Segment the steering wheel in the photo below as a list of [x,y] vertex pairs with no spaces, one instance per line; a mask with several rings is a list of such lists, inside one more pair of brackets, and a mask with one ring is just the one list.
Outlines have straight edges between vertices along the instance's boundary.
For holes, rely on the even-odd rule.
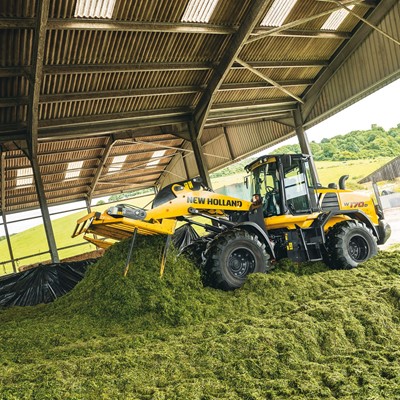
[[274,188],[270,186],[266,186],[266,194],[269,194],[267,195],[274,193],[275,193],[275,188]]

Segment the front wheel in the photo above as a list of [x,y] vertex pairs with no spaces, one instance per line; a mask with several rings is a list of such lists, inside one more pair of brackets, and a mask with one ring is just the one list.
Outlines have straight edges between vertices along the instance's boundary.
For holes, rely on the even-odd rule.
[[261,242],[257,236],[246,231],[238,229],[233,229],[222,233],[217,236],[210,243],[205,253],[202,266],[203,274],[203,280],[206,285],[225,290],[232,290],[242,286],[248,274],[253,273],[263,273],[270,269],[269,256],[266,250],[265,244]]
[[334,225],[328,232],[326,236],[326,244],[327,256],[325,261],[331,268],[344,269],[351,269],[355,267],[377,254],[378,250],[377,241],[371,230],[365,224],[355,220],[349,220]]

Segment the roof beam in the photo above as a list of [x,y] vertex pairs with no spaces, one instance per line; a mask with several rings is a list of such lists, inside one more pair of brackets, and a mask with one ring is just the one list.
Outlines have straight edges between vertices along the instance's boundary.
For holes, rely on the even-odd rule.
[[[218,91],[225,91],[246,90],[250,90],[268,88],[274,87],[274,85],[268,81],[266,82],[255,82],[233,83],[225,83],[221,85]],[[278,84],[283,87],[302,86],[308,86],[312,85],[314,81],[310,79],[301,79],[295,80],[274,81]]]
[[[202,62],[173,62],[169,63],[141,63],[119,64],[91,64],[43,65],[43,74],[48,75],[66,74],[103,73],[137,72],[144,71],[197,71],[202,70],[206,71],[213,68],[212,63]],[[257,68],[303,68],[324,67],[328,65],[328,62],[323,60],[306,60],[302,61],[286,60],[278,61],[249,61],[250,64]],[[0,66],[0,77],[25,76],[29,76],[31,70],[31,66],[15,67],[4,67]],[[244,69],[244,67],[237,63],[233,63],[232,69]]]
[[234,34],[237,30],[237,27],[232,27],[221,25],[198,23],[178,23],[156,22],[132,21],[83,19],[83,18],[75,19],[49,19],[48,25],[48,29],[63,30],[70,30],[123,31],[148,32],[182,33],[198,33],[203,34],[226,35]]
[[258,110],[260,111],[255,110],[250,112],[246,110],[242,111],[238,111],[230,113],[222,114],[218,116],[211,116],[207,120],[206,125],[213,123],[216,121],[221,121],[230,122],[230,119],[237,119],[249,117],[257,117],[259,118],[268,117],[271,115],[275,115],[278,113],[283,113],[287,114],[287,113],[291,115],[292,109],[290,110]]
[[263,0],[254,0],[251,4],[245,18],[242,23],[238,31],[233,37],[220,63],[214,70],[206,91],[201,98],[195,110],[194,118],[197,134],[200,137],[209,112],[211,108],[215,94],[221,85],[245,43],[250,36],[253,30],[264,14],[270,3]]
[[44,67],[44,73],[53,75],[58,74],[89,73],[108,73],[129,72],[152,71],[171,71],[194,70],[208,70],[212,68],[212,64],[205,62],[161,62],[159,63],[123,63],[119,64],[115,63],[111,64],[92,64],[48,65]]
[[105,123],[118,123],[118,121],[130,122],[132,123],[136,120],[146,120],[153,121],[153,124],[160,125],[171,123],[169,121],[165,123],[163,121],[171,117],[178,117],[183,115],[187,115],[190,111],[190,109],[186,107],[178,107],[176,108],[147,110],[141,111],[125,112],[94,115],[90,115],[75,117],[70,117],[59,119],[42,120],[40,126],[41,128],[56,127],[70,125],[80,125],[82,129],[86,125],[90,125],[97,124],[101,125]]
[[228,126],[234,124],[241,124],[249,122],[253,122],[269,120],[274,120],[278,118],[284,118],[292,116],[289,112],[277,112],[270,114],[263,114],[263,113],[251,115],[245,115],[233,117],[224,117],[217,119],[207,120],[205,128],[209,127],[218,126]]
[[[182,108],[180,113],[171,116],[168,114],[164,116],[162,114],[164,110],[156,110],[155,114],[148,112],[141,118],[143,112],[134,113],[138,118],[129,118],[129,114],[126,118],[120,115],[120,118],[114,119],[108,116],[110,119],[101,120],[96,123],[96,117],[91,120],[89,116],[86,124],[81,126],[68,119],[52,120],[52,123],[47,122],[46,126],[39,128],[39,141],[44,141],[64,139],[70,139],[108,136],[112,134],[118,139],[137,137],[169,135],[173,135],[186,140],[185,130],[180,129],[181,124],[185,124],[190,119],[191,113],[186,108]],[[27,133],[26,129],[16,128],[14,129],[10,126],[6,126],[3,132],[0,125],[0,142],[8,142],[12,141],[25,140]],[[171,132],[164,133],[158,129],[164,126],[167,128],[171,128]]]
[[[275,68],[273,69],[280,68],[322,68],[327,66],[328,62],[324,60],[306,60],[302,61],[290,60],[279,60],[277,61],[247,61],[255,68]],[[245,67],[236,62],[235,61],[231,68],[232,69],[246,69]]]
[[[141,172],[141,173],[137,175],[125,176],[116,177],[108,176],[103,177],[98,183],[99,184],[107,185],[106,184],[112,185],[117,182],[122,181],[129,183],[128,180],[135,180],[140,179],[145,176],[159,175],[160,174],[164,171],[164,168],[157,168],[160,167],[166,167],[169,163],[161,163],[156,166],[153,170],[145,173]],[[111,180],[106,180],[105,178],[109,178]],[[143,171],[144,168],[139,169]]]
[[[149,32],[197,33],[206,34],[228,35],[236,33],[238,28],[234,26],[204,24],[202,23],[151,23],[136,21],[121,21],[99,20],[89,19],[85,20],[79,19],[49,19],[47,25],[47,29],[58,30],[75,30],[118,31]],[[311,30],[291,29],[287,29],[276,32],[269,33],[270,28],[263,27],[259,27],[253,31],[252,35],[267,34],[271,36],[292,37],[312,37],[330,39],[345,39],[349,37],[349,32],[330,32]],[[35,19],[7,18],[0,19],[0,29],[32,29],[35,25]]]
[[238,58],[236,58],[236,62],[237,62],[242,65],[247,69],[262,79],[266,81],[278,89],[294,99],[303,104],[303,100],[291,92],[275,81],[259,71],[251,66],[251,65],[242,60]]
[[[162,132],[150,132],[138,133],[137,129],[172,125],[184,123],[190,120],[191,114],[190,110],[185,108],[175,108],[177,109],[154,110],[150,112],[143,111],[105,115],[66,118],[54,120],[41,121],[41,125],[39,128],[39,140],[46,140],[67,139],[81,137],[107,136],[111,134],[122,135],[128,135],[129,137],[142,136],[157,136],[162,134]],[[237,115],[238,113],[258,110],[271,111],[283,111],[292,110],[296,101],[285,99],[277,99],[275,100],[261,100],[242,102],[224,103],[214,104],[209,114],[210,118],[216,117],[230,113]],[[26,129],[16,129],[13,131],[9,125],[3,133],[0,127],[0,141],[7,142],[5,141],[22,140],[26,138]]]
[[[140,182],[132,182],[125,185],[122,183],[117,183],[117,182],[113,185],[112,182],[105,183],[101,183],[104,185],[108,185],[106,184],[113,186],[119,185],[117,186],[119,187],[123,186],[127,186],[131,189],[129,190],[132,191],[147,188],[154,186],[155,182],[159,179],[159,175],[157,178],[151,179],[147,179]],[[95,197],[99,197],[103,195],[112,195],[120,193],[123,193],[128,191],[128,189],[121,190],[117,190],[114,188],[108,188],[104,189],[100,189],[96,190]],[[148,184],[153,183],[153,186]]]
[[[86,147],[81,147],[62,149],[57,149],[57,154],[69,153],[82,152],[87,152],[95,150],[99,150],[99,146],[88,146]],[[158,138],[155,140],[145,141],[152,145],[155,143],[175,141],[181,141],[181,138]],[[54,150],[44,151],[38,150],[38,157],[49,155],[53,155],[55,154]],[[134,137],[152,136],[147,132],[135,131]],[[22,153],[10,156],[6,156],[6,159],[26,158],[26,156]],[[126,137],[131,138],[133,134],[129,135],[122,136],[114,135],[113,134],[114,138],[124,140]],[[118,144],[118,141],[113,148],[117,149],[119,147],[126,146],[126,143]],[[20,167],[10,167],[16,169]],[[164,135],[161,132],[160,135]],[[44,163],[40,165],[45,165]],[[29,167],[29,165],[26,166]]]
[[[40,103],[63,102],[69,101],[92,100],[116,98],[142,97],[164,95],[187,94],[204,92],[205,88],[202,86],[177,86],[175,87],[166,87],[144,88],[113,90],[64,93],[50,94],[44,94],[40,96]],[[313,80],[306,79],[282,81],[275,81],[273,85],[270,78],[266,78],[264,74],[259,73],[256,75],[263,76],[264,82],[251,82],[222,84],[218,90],[221,91],[247,90],[268,88],[272,87],[276,84],[282,87],[301,86],[308,86],[313,84]],[[14,97],[0,98],[0,107],[7,107],[28,104],[28,96],[22,97]]]
[[[46,194],[53,192],[63,191],[74,188],[79,188],[83,187],[90,188],[90,182],[93,177],[91,176],[87,176],[85,177],[80,177],[68,179],[55,180],[47,183],[45,185]],[[112,180],[108,181],[104,180],[104,177],[96,182],[96,185],[102,183],[107,183],[111,184],[115,181],[121,180],[125,181],[129,179],[137,179],[143,176],[154,175],[157,173],[162,173],[165,169],[157,169],[156,171],[141,173],[136,176],[135,174],[127,175],[125,170],[121,170],[119,174],[124,173],[124,176],[116,178],[112,178]],[[36,192],[34,191],[32,185],[32,189],[28,192],[25,192],[22,196],[36,196]],[[13,195],[9,195],[8,198],[10,200],[17,198],[21,198],[21,194],[15,194]],[[156,166],[159,167],[166,167],[169,163],[161,163]],[[66,182],[70,182],[72,181],[76,181],[76,184],[69,185],[65,185]],[[46,176],[53,176],[58,174],[56,173],[50,173],[42,175]],[[145,169],[143,166],[134,170],[141,171]],[[56,188],[51,189],[48,187],[55,186],[56,184]],[[10,190],[19,189],[17,188],[13,188]],[[145,161],[150,161],[150,158]],[[111,175],[106,177],[111,178]],[[132,171],[133,169],[127,170]],[[95,190],[91,193],[93,194]],[[86,193],[87,195],[87,188]]]
[[[47,25],[47,29],[52,30],[85,30],[108,31],[160,32],[171,33],[198,33],[203,34],[226,35],[234,34],[237,30],[237,27],[232,27],[221,25],[198,23],[179,23],[157,22],[133,21],[109,20],[100,19],[68,18],[59,19],[55,18],[49,18]],[[0,29],[31,29],[35,28],[35,18],[2,18],[0,21]]]
[[[47,184],[47,186],[58,184],[58,188],[51,188],[53,189],[48,188],[46,189],[46,193],[49,200],[53,198],[57,198],[57,196],[51,196],[52,193],[55,193],[73,189],[77,189],[81,188],[84,189],[86,185],[82,185],[82,183],[78,184],[75,184],[68,186],[63,185],[62,188],[59,184],[59,182],[53,182],[55,183]],[[33,200],[36,194],[33,190],[32,192],[26,193],[22,196],[24,197],[31,196]],[[10,196],[10,200],[21,198],[21,195],[17,194],[18,195],[14,195]],[[12,201],[12,206],[20,205],[25,203],[13,202]],[[85,194],[85,192],[81,192],[77,193],[72,193],[72,195],[76,195]],[[36,201],[30,201],[32,202],[36,202]],[[40,215],[37,217],[40,218]]]
[[[150,149],[143,150],[137,151],[127,151],[120,154],[113,154],[109,156],[113,157],[119,155],[137,155],[149,153],[153,153],[154,151],[166,149],[161,144],[160,147],[154,146]],[[94,156],[92,157],[76,157],[65,160],[59,161],[58,164],[67,164],[71,162],[78,161],[98,161],[99,157]],[[10,171],[17,170],[21,168],[27,168],[31,165],[23,165],[19,165],[10,167],[6,170]],[[42,173],[43,176],[54,175],[67,172],[65,169],[64,171],[49,173]],[[46,162],[44,163],[40,163],[40,167],[54,166],[54,162]],[[98,165],[94,166],[88,167],[83,167],[79,170],[85,170],[87,171],[97,169]],[[136,163],[148,160],[148,158],[145,159],[141,158],[134,161]],[[115,144],[113,148],[117,148],[118,144]],[[18,157],[13,157],[12,159],[20,158]],[[160,141],[155,142],[158,144]],[[143,145],[143,142],[139,143]],[[150,144],[154,144],[151,141]],[[54,154],[54,152],[50,154]]]
[[0,78],[8,77],[23,76],[29,76],[31,70],[31,66],[10,66],[8,67],[4,66],[0,66]]
[[36,26],[36,19],[34,18],[1,18],[0,21],[0,29],[34,29]]
[[259,27],[253,31],[252,37],[258,35],[266,35],[276,37],[294,37],[309,38],[328,39],[345,40],[351,38],[351,32],[346,32],[337,31],[331,32],[327,31],[315,30],[288,29],[280,31],[273,31],[269,34],[270,28]]
[[30,100],[29,96],[25,96],[21,97],[10,97],[0,98],[0,108],[13,107],[30,104]]
[[[174,87],[162,87],[146,88],[126,89],[102,91],[81,92],[69,93],[47,94],[41,96],[41,103],[70,101],[91,100],[113,98],[143,97],[164,95],[191,94],[204,91],[204,88],[200,86],[176,86]],[[2,99],[0,99],[0,106]]]
[[272,100],[259,100],[239,102],[225,103],[215,103],[210,111],[210,118],[215,115],[228,111],[233,111],[244,110],[244,112],[248,112],[250,110],[254,110],[261,109],[278,111],[287,110],[292,110],[296,103],[298,103],[294,100],[288,99],[276,99]]

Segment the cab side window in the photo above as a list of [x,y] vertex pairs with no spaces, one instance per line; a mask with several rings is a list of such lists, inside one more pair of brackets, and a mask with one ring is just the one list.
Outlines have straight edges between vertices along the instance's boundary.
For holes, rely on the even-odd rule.
[[284,171],[284,184],[286,196],[287,203],[290,210],[293,214],[299,214],[311,211],[310,210],[310,207],[308,195],[308,186],[307,182],[306,175],[302,170],[300,161],[299,161],[292,164],[290,168]]

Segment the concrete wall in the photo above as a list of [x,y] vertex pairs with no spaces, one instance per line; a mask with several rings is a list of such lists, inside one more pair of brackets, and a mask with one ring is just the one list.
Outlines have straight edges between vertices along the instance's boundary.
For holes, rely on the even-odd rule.
[[251,197],[250,188],[246,188],[245,184],[243,183],[238,183],[234,184],[228,185],[215,190],[217,193],[234,197],[245,200],[251,201]]
[[386,196],[381,196],[381,200],[383,208],[385,209],[397,207],[400,207],[400,193],[392,193],[394,194],[384,195]]

